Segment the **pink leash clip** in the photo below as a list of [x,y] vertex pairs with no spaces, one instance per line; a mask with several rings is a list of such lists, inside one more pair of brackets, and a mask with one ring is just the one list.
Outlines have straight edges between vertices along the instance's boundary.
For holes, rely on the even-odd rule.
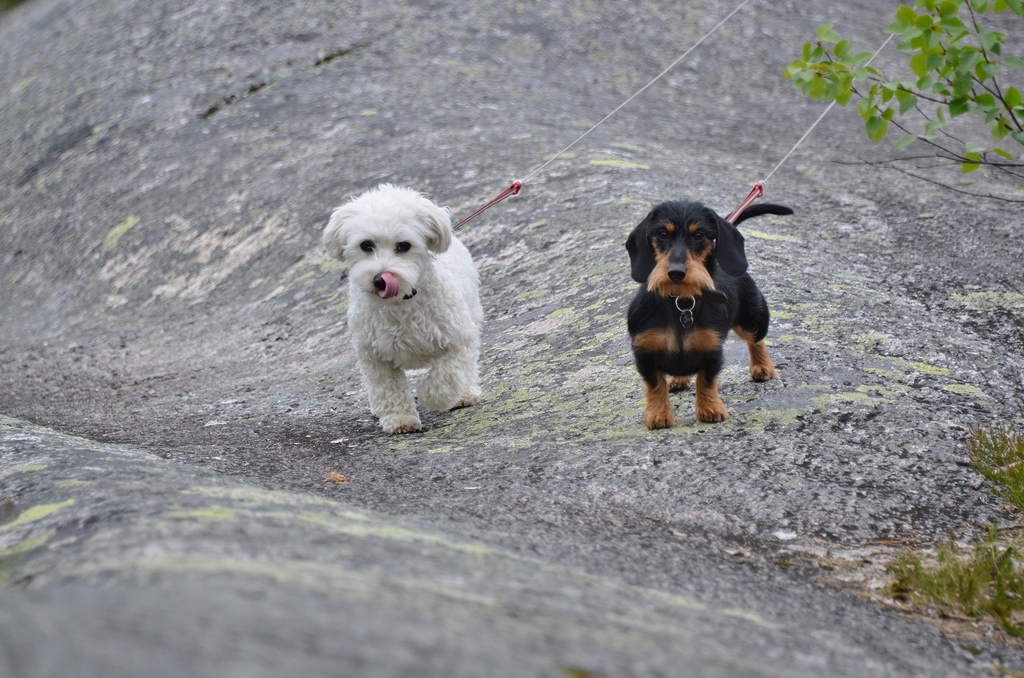
[[763,182],[758,181],[754,185],[750,192],[739,205],[726,219],[727,223],[734,224],[737,218],[756,200],[764,196],[764,191]]
[[457,230],[465,224],[492,206],[505,199],[514,195],[518,195],[522,188],[523,182],[518,180],[514,180],[511,185],[500,194],[487,203],[482,207],[462,220],[453,227],[453,230]]

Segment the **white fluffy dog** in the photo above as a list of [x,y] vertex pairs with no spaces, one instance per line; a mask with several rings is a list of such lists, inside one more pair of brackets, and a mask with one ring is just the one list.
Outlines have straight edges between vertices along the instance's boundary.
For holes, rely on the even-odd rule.
[[334,209],[321,243],[332,256],[349,264],[348,326],[368,392],[371,412],[379,418],[382,429],[390,434],[421,430],[421,422],[405,370],[429,368],[416,393],[421,404],[439,412],[475,404],[481,394],[478,365],[483,314],[478,291],[479,279],[469,251],[453,234],[449,214],[414,190],[383,184]]

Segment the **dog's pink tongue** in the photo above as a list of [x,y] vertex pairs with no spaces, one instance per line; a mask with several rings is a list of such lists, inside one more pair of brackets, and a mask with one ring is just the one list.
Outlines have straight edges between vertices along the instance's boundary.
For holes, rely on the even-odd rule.
[[384,271],[380,275],[385,284],[385,289],[377,291],[380,298],[389,299],[395,296],[399,293],[400,284],[396,276],[388,271]]

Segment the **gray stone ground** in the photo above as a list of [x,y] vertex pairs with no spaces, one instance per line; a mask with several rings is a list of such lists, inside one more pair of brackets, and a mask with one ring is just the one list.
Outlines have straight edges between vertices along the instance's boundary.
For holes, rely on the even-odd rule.
[[659,84],[461,233],[481,269],[485,315],[482,403],[450,414],[426,413],[423,434],[381,435],[367,407],[347,338],[343,269],[319,250],[319,235],[333,206],[382,180],[414,186],[463,215],[538,166],[639,88],[736,5],[724,2],[457,2],[151,3],[134,0],[32,0],[0,17],[0,588],[0,673],[13,676],[511,675],[566,676],[961,676],[1024,669],[1024,652],[992,636],[955,636],[861,595],[897,550],[1015,521],[967,463],[965,440],[973,427],[1022,423],[1024,340],[1020,206],[972,198],[848,161],[889,157],[864,139],[854,110],[837,110],[768,184],[768,199],[795,207],[797,215],[744,223],[752,269],[773,307],[771,350],[783,380],[757,385],[745,380],[743,345],[730,341],[721,394],[734,416],[719,426],[694,423],[691,393],[677,396],[677,427],[656,433],[643,428],[641,389],[629,356],[623,312],[634,287],[622,241],[654,201],[695,196],[726,213],[773,167],[822,109],[781,80],[781,71],[822,22],[876,45],[896,3],[754,1]]

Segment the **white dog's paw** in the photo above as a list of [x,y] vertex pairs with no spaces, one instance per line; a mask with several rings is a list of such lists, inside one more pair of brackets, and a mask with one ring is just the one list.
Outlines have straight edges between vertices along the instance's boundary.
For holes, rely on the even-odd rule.
[[417,394],[417,397],[420,404],[432,410],[442,412],[454,408],[457,397],[450,393],[439,393],[434,390],[421,388]]
[[380,424],[382,429],[387,433],[408,433],[421,431],[422,426],[418,414],[392,414],[386,415],[380,418]]
[[449,380],[438,379],[437,369],[435,367],[421,382],[417,390],[417,399],[420,405],[436,411],[446,411],[452,408],[457,400],[458,396]]
[[424,382],[418,391],[417,396],[420,404],[430,409],[441,412],[470,406],[475,404],[481,395],[478,389],[460,395],[459,391],[431,382]]
[[431,397],[433,394],[419,394],[418,398],[421,404],[430,409],[442,412],[469,407],[476,404],[479,399],[480,393],[476,393],[458,397],[449,397],[443,398]]
[[451,409],[458,409],[473,406],[478,402],[482,394],[482,390],[478,387],[473,387],[459,399]]
[[473,405],[477,402],[481,394],[481,388],[475,383],[476,379],[466,379],[462,373],[454,373],[446,372],[442,369],[436,368],[421,383],[417,392],[417,397],[420,404],[430,409],[443,412]]

